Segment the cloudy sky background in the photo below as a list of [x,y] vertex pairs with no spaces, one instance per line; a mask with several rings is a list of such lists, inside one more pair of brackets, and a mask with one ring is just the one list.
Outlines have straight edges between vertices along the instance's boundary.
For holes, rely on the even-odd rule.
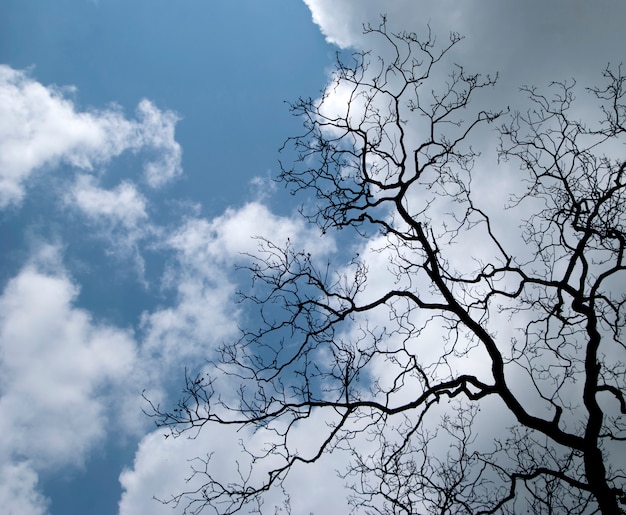
[[[270,180],[278,172],[277,151],[284,139],[300,130],[283,101],[318,95],[327,82],[336,50],[370,49],[374,40],[363,37],[362,23],[377,23],[383,11],[392,29],[425,32],[427,23],[442,41],[454,30],[467,36],[454,52],[454,59],[472,71],[501,74],[498,86],[481,100],[495,109],[524,105],[518,86],[575,78],[582,87],[597,84],[606,65],[624,61],[623,33],[626,5],[618,0],[487,1],[343,0],[185,1],[146,0],[6,0],[0,6],[0,314],[0,504],[14,514],[142,514],[177,513],[153,500],[180,491],[189,469],[188,458],[204,454],[219,441],[218,465],[231,468],[241,434],[215,430],[197,440],[165,439],[142,413],[141,391],[162,402],[175,399],[186,367],[198,366],[217,344],[237,336],[237,325],[255,322],[232,298],[247,278],[232,271],[242,253],[255,251],[253,236],[265,235],[282,244],[287,239],[340,262],[346,243],[337,235],[320,236],[297,215],[295,200]],[[338,464],[329,459],[316,468],[296,472],[289,480],[294,512],[341,512],[343,482],[330,473]],[[496,139],[485,135],[485,159],[480,172],[505,185],[508,168],[496,166],[492,151]],[[581,113],[591,112],[592,102],[580,88]]]

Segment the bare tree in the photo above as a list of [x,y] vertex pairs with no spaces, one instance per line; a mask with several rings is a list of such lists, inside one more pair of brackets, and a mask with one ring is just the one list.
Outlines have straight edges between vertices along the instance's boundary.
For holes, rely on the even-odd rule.
[[[245,331],[241,340],[223,347],[213,375],[188,378],[184,398],[172,412],[153,406],[159,423],[179,434],[211,424],[228,424],[267,432],[268,446],[252,456],[252,469],[269,459],[273,464],[264,476],[241,470],[240,482],[224,481],[205,459],[193,474],[204,477],[201,488],[175,496],[170,502],[184,502],[189,512],[232,513],[255,506],[260,512],[264,493],[281,486],[292,469],[317,461],[324,453],[349,452],[350,459],[342,473],[357,511],[388,513],[621,513],[626,477],[622,468],[626,435],[624,312],[626,185],[623,145],[626,134],[625,78],[620,70],[604,72],[604,85],[587,91],[599,104],[600,119],[583,123],[575,118],[574,83],[554,83],[545,91],[524,87],[532,108],[522,113],[473,109],[496,82],[492,77],[469,74],[458,65],[441,81],[440,69],[461,37],[453,33],[447,46],[439,47],[429,34],[424,41],[412,33],[391,34],[384,23],[379,27],[366,27],[367,33],[386,42],[387,55],[354,54],[351,60],[339,60],[333,85],[320,100],[300,99],[291,108],[304,121],[305,133],[286,142],[300,157],[279,176],[294,191],[307,195],[301,214],[325,231],[353,228],[363,250],[348,264],[335,267],[292,245],[260,240],[259,253],[248,262],[255,283],[243,300],[257,304],[262,322],[259,330]],[[498,171],[474,169],[478,154],[470,144],[486,140],[488,125],[499,133],[499,166],[523,175],[514,192],[500,201],[508,210],[493,212],[500,189],[485,187]],[[313,450],[298,451],[289,437],[321,414],[326,421],[323,436]],[[213,386],[221,373],[240,384],[238,402],[231,401]],[[385,259],[389,282],[383,290],[368,282],[381,271],[368,268],[374,255]],[[330,99],[344,98],[340,107]]]

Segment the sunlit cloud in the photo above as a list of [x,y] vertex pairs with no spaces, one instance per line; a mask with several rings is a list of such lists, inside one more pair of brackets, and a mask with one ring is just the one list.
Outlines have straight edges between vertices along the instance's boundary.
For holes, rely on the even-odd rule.
[[74,205],[88,217],[93,220],[102,219],[109,223],[120,224],[128,229],[135,228],[142,222],[147,220],[146,206],[147,202],[145,198],[137,189],[135,185],[127,181],[123,182],[110,191],[97,186],[94,176],[80,175],[71,189],[66,201]]
[[139,152],[148,151],[154,155],[144,166],[146,182],[153,187],[159,187],[181,173],[181,148],[174,138],[174,130],[178,117],[170,111],[161,111],[148,100],[142,100],[138,106],[135,120],[127,119],[119,108],[113,107],[101,110],[79,111],[71,95],[76,91],[68,87],[46,86],[38,82],[27,73],[0,64],[0,208],[20,204],[26,193],[28,182],[35,172],[42,173],[62,164],[90,172],[126,151]]
[[38,476],[28,462],[16,463],[5,462],[0,468],[0,504],[5,512],[9,514],[32,515],[43,515],[48,513],[48,509],[49,501],[37,490],[38,482]]

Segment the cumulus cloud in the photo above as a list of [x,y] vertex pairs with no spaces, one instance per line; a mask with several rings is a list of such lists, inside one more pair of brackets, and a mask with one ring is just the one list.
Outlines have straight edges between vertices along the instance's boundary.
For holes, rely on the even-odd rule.
[[269,239],[280,246],[289,240],[295,245],[313,249],[323,253],[333,252],[335,243],[331,237],[322,238],[316,228],[308,224],[300,217],[296,218],[276,215],[264,204],[257,202],[251,202],[237,209],[231,208],[227,209],[224,214],[211,220],[193,218],[171,236],[170,244],[188,259],[192,259],[196,264],[217,262],[230,263],[241,258],[245,254],[254,254],[258,247],[257,237]]
[[304,0],[311,12],[313,20],[329,42],[344,48],[351,47],[364,50],[372,50],[373,40],[363,35],[363,24],[378,26],[384,13],[392,31],[413,31],[424,38],[429,24],[441,43],[451,31],[457,31],[468,38],[459,48],[459,63],[468,66],[479,65],[475,72],[500,72],[502,81],[511,87],[509,94],[523,84],[545,84],[547,80],[583,79],[596,80],[601,69],[610,61],[616,65],[622,61],[619,22],[626,13],[625,4],[611,0],[603,0],[592,4],[583,0],[560,0],[547,4],[538,0],[523,3],[473,0],[462,2],[447,0],[436,2],[405,0],[386,2],[382,0],[364,0],[357,3],[347,0]]
[[[119,515],[153,515],[168,514],[181,515],[194,496],[185,496],[178,505],[160,503],[152,498],[167,501],[175,495],[200,489],[208,477],[202,473],[192,476],[192,466],[203,472],[205,465],[197,458],[206,459],[210,455],[206,471],[210,474],[215,474],[226,482],[241,480],[239,473],[246,475],[250,465],[250,456],[242,450],[242,444],[251,451],[258,452],[267,447],[274,435],[268,431],[254,432],[249,428],[236,432],[229,427],[217,426],[193,439],[182,437],[165,439],[163,431],[155,431],[143,438],[136,453],[133,467],[125,470],[119,478],[124,490],[119,506]],[[350,511],[346,500],[344,480],[337,476],[337,471],[345,468],[347,455],[339,452],[333,456],[326,455],[317,463],[293,468],[285,484],[285,492],[290,496],[291,513],[346,513]],[[320,418],[308,421],[301,434],[301,449],[306,448],[313,435],[324,435],[328,430],[325,421]],[[263,513],[281,513],[286,499],[280,489],[273,489],[264,498]],[[278,466],[280,458],[271,458],[262,462],[263,470],[255,470],[252,481],[263,478],[271,466]],[[219,513],[220,506],[214,505],[211,513]],[[246,513],[257,513],[252,505]],[[306,484],[306,490],[301,489]]]
[[69,94],[73,89],[44,85],[31,78],[28,74],[5,65],[0,65],[0,208],[20,204],[25,194],[29,178],[37,171],[64,164],[86,171],[90,171],[126,151],[138,152],[147,151],[153,155],[144,166],[145,179],[150,186],[159,187],[181,173],[181,148],[174,138],[175,126],[179,118],[171,111],[161,111],[148,100],[142,100],[137,108],[136,119],[127,119],[119,109],[113,107],[103,110],[79,111]]
[[[181,364],[201,369],[216,347],[224,341],[239,337],[238,326],[244,313],[234,302],[237,285],[231,272],[236,263],[244,263],[258,251],[259,241],[254,237],[268,237],[280,245],[288,242],[325,256],[334,251],[334,241],[329,236],[322,238],[315,228],[293,218],[277,216],[261,203],[253,202],[236,209],[232,208],[214,219],[192,218],[171,233],[166,246],[175,253],[175,260],[166,276],[166,285],[175,289],[176,297],[172,304],[143,315],[142,326],[144,334],[142,353],[154,364],[154,369],[164,371]],[[125,472],[120,479],[125,492],[120,505],[120,513],[127,515],[145,513],[171,513],[171,506],[164,507],[152,501],[154,495],[164,499],[194,485],[183,480],[190,475],[190,459],[215,449],[215,441],[219,440],[219,450],[211,464],[219,470],[230,470],[234,473],[235,456],[241,455],[239,440],[243,438],[254,445],[259,446],[266,442],[247,433],[234,433],[228,428],[215,428],[210,435],[203,433],[195,441],[182,438],[165,440],[159,431],[145,436],[137,451],[134,468]],[[328,477],[330,468],[319,473],[320,477]],[[232,392],[236,391],[238,385],[232,385]]]
[[165,286],[175,289],[177,298],[175,304],[143,315],[142,323],[146,336],[144,346],[145,352],[154,353],[163,357],[165,363],[181,359],[181,352],[188,357],[208,354],[212,348],[237,334],[238,310],[234,308],[234,297],[237,287],[231,274],[236,264],[248,261],[246,255],[254,255],[258,250],[259,242],[257,237],[266,237],[280,245],[289,241],[296,245],[315,250],[322,256],[334,250],[334,243],[331,237],[321,238],[317,230],[299,220],[275,215],[263,204],[253,202],[236,209],[230,208],[222,215],[210,220],[203,218],[192,218],[173,231],[165,245],[175,253],[175,261],[165,278]]
[[37,489],[38,477],[35,471],[30,467],[28,463],[21,463],[17,464],[7,463],[0,467],[0,505],[5,513],[12,515],[42,515],[47,513],[48,502]]
[[10,458],[24,457],[39,467],[70,464],[80,465],[89,449],[104,437],[107,417],[106,402],[101,395],[101,390],[124,379],[131,369],[135,358],[135,345],[131,334],[127,331],[98,323],[86,312],[73,306],[78,292],[77,287],[62,273],[53,274],[41,272],[36,265],[28,265],[7,284],[0,298],[0,346],[3,358],[0,367],[2,376],[0,406],[2,413],[11,414],[0,421],[0,430],[5,435],[0,444],[0,455]]
[[0,410],[4,415],[0,419],[0,429],[3,435],[0,445],[0,501],[6,513],[37,514],[46,513],[46,501],[37,488],[39,471],[72,466],[82,466],[90,451],[104,440],[114,411],[124,403],[124,395],[118,395],[135,365],[136,349],[132,334],[128,331],[96,321],[88,312],[75,306],[78,288],[68,277],[60,264],[58,251],[48,245],[7,284],[0,297]]
[[137,190],[135,185],[128,181],[124,181],[112,190],[107,190],[98,186],[94,177],[87,175],[80,175],[71,189],[66,201],[74,205],[91,219],[95,220],[102,219],[115,224],[119,224],[129,229],[138,227],[140,223],[146,221],[148,217],[146,210],[147,199]]
[[125,180],[112,189],[101,188],[96,178],[85,173],[77,176],[74,183],[64,197],[65,204],[85,216],[85,221],[94,228],[97,236],[104,239],[108,244],[108,253],[123,260],[129,258],[134,262],[138,277],[143,284],[147,285],[145,278],[145,260],[140,247],[140,242],[154,235],[159,230],[150,221],[147,211],[147,200],[132,182]]
[[456,30],[451,26],[459,22],[460,14],[457,2],[446,0],[437,3],[436,7],[428,2],[417,2],[410,0],[399,0],[391,3],[380,0],[364,0],[356,4],[347,0],[304,0],[311,11],[313,22],[317,24],[328,42],[343,48],[363,48],[363,31],[364,25],[371,24],[376,27],[381,21],[381,15],[385,15],[395,27],[401,30],[415,30],[422,28],[434,18],[439,19],[445,16],[448,21],[446,33],[449,29]]

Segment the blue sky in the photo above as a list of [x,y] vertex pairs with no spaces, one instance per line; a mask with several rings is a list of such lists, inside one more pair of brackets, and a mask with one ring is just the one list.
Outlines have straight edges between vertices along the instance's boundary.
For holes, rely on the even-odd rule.
[[[624,61],[623,34],[626,10],[621,2],[457,2],[314,0],[169,0],[2,0],[0,8],[0,334],[0,431],[9,437],[0,446],[0,502],[12,513],[41,515],[181,513],[157,504],[152,497],[175,492],[184,476],[185,459],[195,451],[189,442],[167,443],[142,413],[141,390],[164,402],[175,398],[185,367],[196,367],[221,341],[237,337],[237,324],[254,322],[232,299],[245,278],[232,272],[241,253],[255,251],[254,236],[263,234],[284,242],[288,237],[324,256],[337,256],[353,242],[331,235],[323,239],[297,215],[297,201],[270,180],[278,173],[278,150],[284,140],[301,129],[285,102],[324,91],[337,50],[368,48],[360,27],[386,11],[393,26],[419,31],[429,22],[444,39],[452,29],[468,36],[455,58],[486,72],[500,71],[502,81],[487,101],[497,107],[515,104],[519,85],[575,77],[583,86],[595,84],[606,64]],[[323,468],[293,488],[323,492],[301,509],[328,510],[332,496],[341,495],[341,482],[332,483]],[[215,435],[231,453],[237,452],[228,435]]]

